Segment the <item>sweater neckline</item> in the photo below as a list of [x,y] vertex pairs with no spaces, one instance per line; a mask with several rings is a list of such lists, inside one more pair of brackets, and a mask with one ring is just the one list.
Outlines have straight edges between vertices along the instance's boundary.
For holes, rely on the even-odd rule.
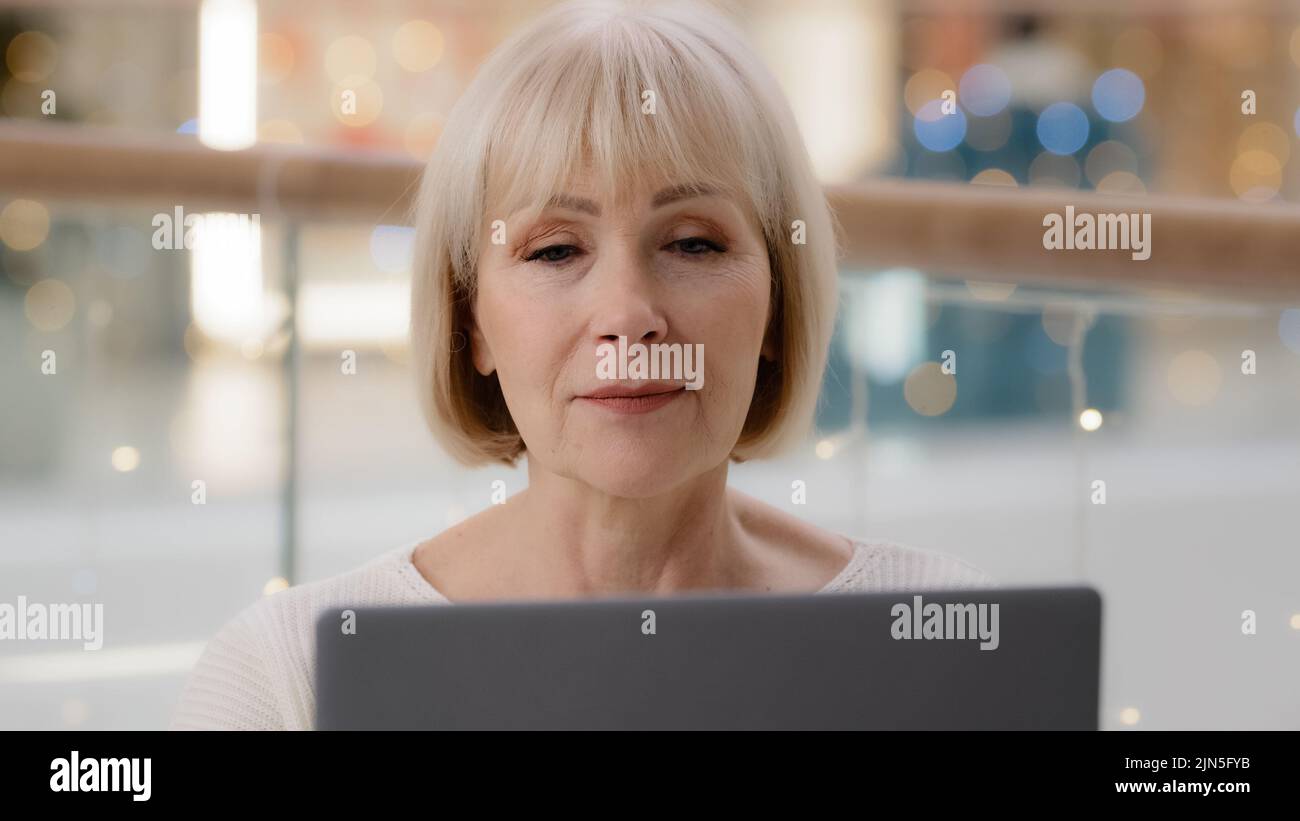
[[[420,598],[431,603],[450,604],[454,603],[423,576],[413,562],[414,551],[426,539],[419,539],[404,544],[392,552],[397,572]],[[845,537],[850,542],[853,552],[845,566],[829,581],[813,594],[831,593],[840,589],[848,578],[855,573],[858,567],[866,558],[867,552],[865,543]]]

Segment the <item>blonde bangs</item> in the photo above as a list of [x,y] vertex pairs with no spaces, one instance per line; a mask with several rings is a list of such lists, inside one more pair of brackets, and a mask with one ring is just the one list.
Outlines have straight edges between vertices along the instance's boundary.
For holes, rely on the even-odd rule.
[[[589,170],[600,201],[623,204],[637,191],[654,190],[661,186],[688,185],[718,190],[733,197],[768,229],[779,217],[773,213],[776,158],[765,152],[760,133],[763,119],[733,66],[703,41],[682,49],[681,42],[699,38],[688,30],[667,33],[641,19],[634,25],[613,14],[607,20],[583,18],[593,30],[589,36],[571,36],[538,52],[514,75],[519,87],[503,89],[503,98],[514,103],[500,111],[485,158],[488,220],[505,219],[516,212],[540,209],[578,176]],[[675,28],[671,20],[658,20],[663,29]]]

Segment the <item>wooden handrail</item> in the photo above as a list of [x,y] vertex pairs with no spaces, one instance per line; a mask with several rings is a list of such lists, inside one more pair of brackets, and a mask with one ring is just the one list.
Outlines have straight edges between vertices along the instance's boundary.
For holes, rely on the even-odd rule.
[[[935,276],[1087,288],[1146,289],[1248,301],[1300,301],[1300,206],[1288,203],[1253,204],[1224,199],[1115,195],[1064,189],[1002,187],[885,179],[828,188],[828,195],[843,230],[844,265],[856,268],[908,266]],[[340,219],[401,224],[406,220],[421,164],[401,154],[270,145],[234,152],[214,151],[185,135],[144,135],[58,124],[0,123],[0,188],[5,194],[144,204],[168,213],[173,207],[221,209],[305,219]],[[1136,261],[1127,250],[1048,250],[1043,247],[1044,215],[1063,212],[1068,204],[1078,213],[1151,213],[1151,257]]]

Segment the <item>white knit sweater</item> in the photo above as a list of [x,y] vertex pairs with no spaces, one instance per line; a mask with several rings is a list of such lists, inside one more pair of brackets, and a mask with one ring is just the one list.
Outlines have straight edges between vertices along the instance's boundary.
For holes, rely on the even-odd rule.
[[[315,719],[314,686],[315,619],[323,610],[334,607],[452,604],[420,574],[410,559],[419,540],[387,552],[352,571],[278,592],[249,606],[232,619],[209,642],[188,679],[172,722],[171,729],[312,729]],[[976,567],[943,553],[916,549],[892,543],[855,541],[853,558],[819,593],[941,589],[991,586],[992,580]]]

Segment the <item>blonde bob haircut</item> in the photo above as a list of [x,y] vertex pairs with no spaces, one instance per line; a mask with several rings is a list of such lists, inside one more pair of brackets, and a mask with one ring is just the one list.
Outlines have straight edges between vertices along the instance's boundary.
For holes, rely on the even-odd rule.
[[478,249],[494,223],[522,210],[535,213],[580,172],[590,170],[603,201],[623,204],[637,187],[661,184],[701,186],[728,193],[763,230],[772,278],[767,334],[777,354],[774,362],[760,357],[752,405],[729,458],[737,462],[781,453],[807,436],[816,408],[836,313],[838,245],[832,216],[789,107],[775,80],[725,17],[699,3],[568,2],[549,9],[493,51],[449,115],[423,176],[412,219],[416,229],[411,308],[412,361],[424,417],[436,439],[463,465],[514,464],[526,448],[508,410],[495,372],[484,378],[472,365],[466,328],[475,293]]

